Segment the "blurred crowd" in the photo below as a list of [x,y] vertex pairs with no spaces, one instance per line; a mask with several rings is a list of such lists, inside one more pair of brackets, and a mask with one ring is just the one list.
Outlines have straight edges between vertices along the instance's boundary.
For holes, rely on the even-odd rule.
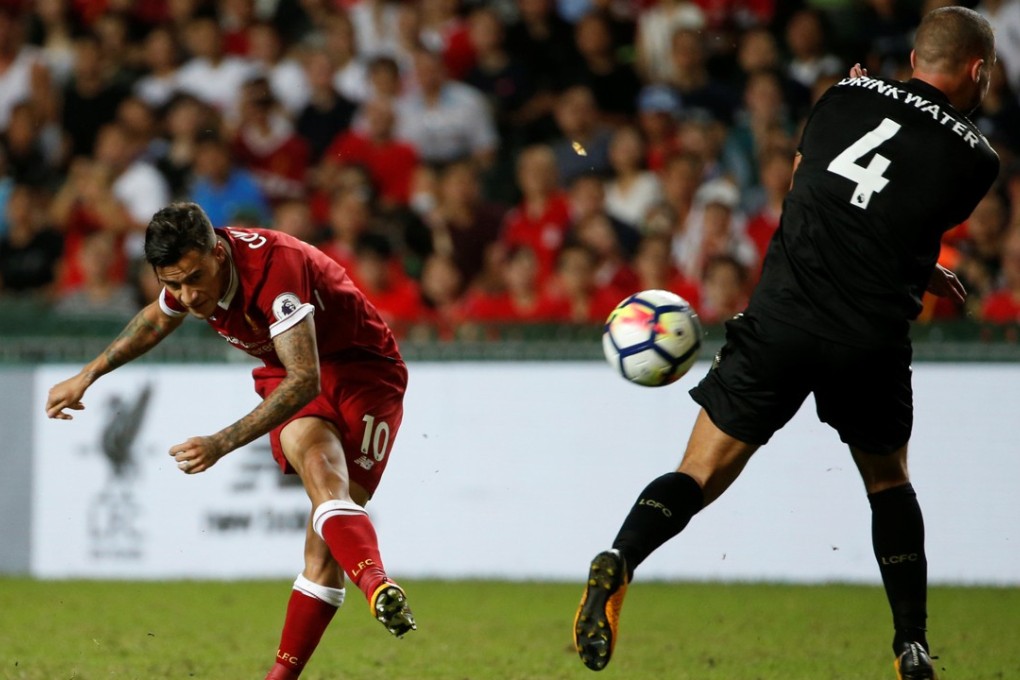
[[[0,298],[30,298],[69,315],[130,315],[159,293],[154,274],[141,261],[142,234],[151,214],[172,200],[193,200],[205,209],[215,226],[261,226],[290,233],[319,247],[342,265],[399,332],[450,335],[472,322],[600,323],[623,296],[647,288],[668,288],[691,300],[706,323],[718,323],[741,309],[756,281],[788,187],[797,140],[811,104],[858,60],[874,75],[908,79],[911,35],[924,12],[947,3],[939,0],[693,0],[0,0]],[[976,6],[995,26],[1000,54],[988,98],[973,117],[1002,158],[1002,178],[966,222],[945,235],[942,259],[971,291],[965,306],[928,299],[922,319],[1020,320],[1020,0],[988,0]]]

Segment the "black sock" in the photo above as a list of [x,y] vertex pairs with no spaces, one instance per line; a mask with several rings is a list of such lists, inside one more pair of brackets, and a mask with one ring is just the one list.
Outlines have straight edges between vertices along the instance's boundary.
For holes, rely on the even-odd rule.
[[613,544],[613,548],[618,549],[624,557],[628,571],[628,580],[632,579],[635,568],[655,550],[684,529],[690,520],[705,505],[701,487],[694,479],[684,473],[670,472],[652,481],[643,491],[625,520]]
[[872,525],[873,545],[892,613],[895,632],[893,651],[899,653],[903,644],[913,641],[921,643],[927,651],[926,629],[927,565],[924,549],[924,527],[922,513],[912,485],[907,484],[868,495],[872,510]]

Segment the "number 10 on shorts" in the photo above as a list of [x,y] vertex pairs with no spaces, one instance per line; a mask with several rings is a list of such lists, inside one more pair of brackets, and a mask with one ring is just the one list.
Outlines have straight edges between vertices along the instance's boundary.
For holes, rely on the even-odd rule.
[[362,454],[370,455],[377,461],[382,461],[386,454],[390,440],[390,426],[384,421],[377,421],[374,415],[367,414],[362,418],[365,424],[365,428],[360,450]]

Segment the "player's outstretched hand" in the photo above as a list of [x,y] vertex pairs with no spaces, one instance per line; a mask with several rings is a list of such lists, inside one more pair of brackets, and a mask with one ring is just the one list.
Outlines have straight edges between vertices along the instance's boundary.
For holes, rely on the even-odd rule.
[[85,407],[81,400],[88,386],[88,382],[83,375],[79,374],[55,385],[49,391],[45,409],[48,417],[54,419],[70,420],[74,417],[64,410],[83,410]]
[[950,270],[937,264],[930,278],[928,285],[927,290],[937,296],[947,298],[961,305],[965,300],[967,295],[967,291],[956,275]]
[[849,77],[854,78],[867,77],[867,68],[862,67],[860,63],[855,63],[851,68],[849,72]]
[[175,460],[179,469],[188,474],[200,473],[210,468],[222,457],[227,453],[212,437],[193,437],[180,444],[171,447],[169,453]]

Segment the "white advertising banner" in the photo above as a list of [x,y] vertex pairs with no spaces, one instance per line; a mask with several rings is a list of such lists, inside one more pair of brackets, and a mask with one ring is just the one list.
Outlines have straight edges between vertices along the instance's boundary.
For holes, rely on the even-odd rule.
[[[698,409],[686,393],[708,367],[702,362],[678,385],[653,390],[627,384],[601,363],[414,363],[403,421],[385,476],[370,508],[390,572],[403,576],[583,580],[591,555],[608,546],[637,494],[651,479],[676,467]],[[32,569],[40,577],[292,577],[299,569],[308,503],[300,487],[284,485],[264,442],[231,454],[206,473],[190,476],[178,472],[166,450],[190,436],[213,433],[255,405],[248,366],[124,367],[99,381],[86,396],[87,409],[70,422],[37,420]],[[686,531],[654,554],[640,569],[641,578],[879,582],[871,547],[869,505],[851,458],[832,430],[817,421],[810,398],[796,418],[757,454],[730,492],[695,518]],[[1013,490],[1020,473],[1013,421],[1020,398],[1020,365],[915,365],[915,423],[910,470],[925,513],[932,582],[1020,584],[1020,501]],[[75,368],[45,367],[36,374],[39,395]]]
[[[73,412],[74,421],[47,420],[43,414],[36,424],[34,465],[32,573],[44,577],[259,577],[295,575],[301,570],[302,545],[310,505],[300,485],[287,484],[268,451],[268,440],[261,440],[228,455],[205,474],[184,475],[167,451],[190,437],[211,434],[248,412],[258,401],[247,366],[209,366],[126,366],[100,379],[86,392],[84,412]],[[78,370],[71,367],[47,367],[38,369],[36,394],[45,395],[48,387]]]

